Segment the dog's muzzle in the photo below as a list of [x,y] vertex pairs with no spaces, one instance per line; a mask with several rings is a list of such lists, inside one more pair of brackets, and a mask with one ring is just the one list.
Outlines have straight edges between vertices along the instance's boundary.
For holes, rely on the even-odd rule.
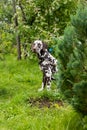
[[32,52],[36,52],[36,47],[35,49],[34,45],[31,45],[31,50]]

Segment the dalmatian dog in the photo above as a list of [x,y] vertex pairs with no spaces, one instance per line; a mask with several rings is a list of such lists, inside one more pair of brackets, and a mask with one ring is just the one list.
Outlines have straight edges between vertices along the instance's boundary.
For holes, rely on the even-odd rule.
[[57,60],[49,53],[47,49],[47,45],[40,40],[36,40],[36,42],[35,40],[31,47],[31,50],[35,53],[37,54],[39,61],[40,68],[43,74],[42,86],[41,87],[39,90],[40,91],[42,91],[46,86],[47,90],[50,90],[51,85],[51,81],[55,78],[53,78],[53,74],[57,72],[58,71],[57,68]]

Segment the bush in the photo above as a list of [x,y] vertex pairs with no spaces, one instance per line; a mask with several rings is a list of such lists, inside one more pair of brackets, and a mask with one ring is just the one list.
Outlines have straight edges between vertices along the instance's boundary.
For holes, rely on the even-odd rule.
[[58,81],[58,85],[64,94],[67,98],[73,105],[77,110],[85,114],[87,114],[87,78],[87,9],[85,4],[82,4],[78,9],[75,15],[71,17],[71,25],[66,28],[64,32],[64,37],[56,42],[58,42],[58,51],[57,49],[59,64],[59,68]]

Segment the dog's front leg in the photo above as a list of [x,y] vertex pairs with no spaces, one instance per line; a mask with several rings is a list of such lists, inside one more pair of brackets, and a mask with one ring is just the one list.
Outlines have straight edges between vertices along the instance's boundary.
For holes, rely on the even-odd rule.
[[37,90],[39,91],[43,91],[44,87],[45,89],[46,83],[46,77],[44,73],[43,74],[43,78],[42,85],[40,89]]
[[47,89],[49,92],[51,85],[52,72],[50,66],[46,71],[46,81]]
[[51,77],[47,77],[47,90],[50,91],[51,83]]

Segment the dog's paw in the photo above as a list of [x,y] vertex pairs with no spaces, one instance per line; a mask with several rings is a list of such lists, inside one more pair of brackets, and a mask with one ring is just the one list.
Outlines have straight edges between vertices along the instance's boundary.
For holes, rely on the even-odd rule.
[[47,91],[50,91],[51,90],[50,86],[47,86]]
[[48,88],[47,87],[47,91],[50,91],[52,89]]
[[42,86],[39,90],[38,88],[38,92],[43,91],[43,90]]

